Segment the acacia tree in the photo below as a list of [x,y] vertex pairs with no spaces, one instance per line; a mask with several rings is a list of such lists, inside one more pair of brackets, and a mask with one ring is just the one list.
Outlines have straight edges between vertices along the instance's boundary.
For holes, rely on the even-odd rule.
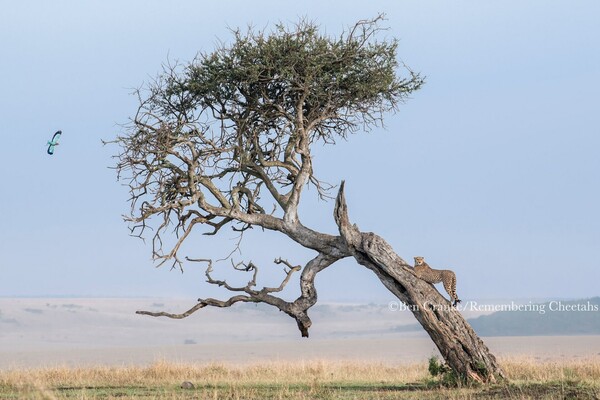
[[[340,231],[336,234],[320,233],[302,224],[297,212],[302,192],[308,186],[314,186],[320,196],[327,197],[332,187],[320,181],[313,170],[311,149],[317,143],[332,144],[350,134],[381,125],[385,113],[396,111],[403,101],[423,84],[423,77],[396,61],[397,40],[377,40],[382,29],[380,16],[375,19],[360,21],[337,37],[325,36],[313,22],[302,21],[291,27],[278,25],[274,31],[234,31],[232,44],[222,44],[213,52],[200,54],[189,64],[167,65],[153,83],[137,91],[140,106],[131,122],[116,140],[119,146],[116,169],[130,189],[131,213],[127,218],[135,235],[143,236],[151,228],[153,258],[161,265],[168,262],[180,267],[184,261],[207,262],[206,281],[235,293],[227,300],[201,299],[183,314],[137,311],[146,315],[184,318],[205,306],[228,307],[239,302],[265,303],[278,308],[296,321],[302,336],[308,337],[311,322],[307,311],[318,301],[314,281],[318,273],[343,258],[350,257],[376,274],[385,287],[409,307],[437,346],[448,365],[463,377],[488,382],[504,375],[494,357],[457,310],[431,285],[417,278],[412,269],[379,235],[363,232],[349,221],[343,181],[339,188],[333,215]],[[178,251],[191,232],[198,230],[207,235],[218,235],[226,226],[241,232],[254,226],[282,233],[300,245],[316,252],[316,256],[301,267],[280,258],[274,261],[285,266],[285,277],[279,287],[257,287],[258,267],[251,263],[235,264],[233,268],[253,275],[247,286],[237,287],[213,277],[213,262],[209,259],[182,258]],[[295,272],[299,272],[300,296],[292,302],[276,296],[289,283]],[[163,241],[174,230],[173,245],[163,245]]]

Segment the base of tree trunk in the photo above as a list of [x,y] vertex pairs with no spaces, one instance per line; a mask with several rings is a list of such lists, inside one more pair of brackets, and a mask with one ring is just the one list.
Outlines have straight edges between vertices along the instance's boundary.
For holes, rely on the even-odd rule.
[[342,182],[337,198],[334,214],[340,233],[357,262],[373,271],[387,288],[410,309],[436,345],[448,366],[464,380],[470,380],[484,383],[493,382],[499,379],[505,379],[505,375],[494,356],[455,307],[447,300],[430,284],[416,277],[411,266],[395,253],[390,245],[375,233],[361,233],[357,225],[350,225],[344,193],[344,182]]

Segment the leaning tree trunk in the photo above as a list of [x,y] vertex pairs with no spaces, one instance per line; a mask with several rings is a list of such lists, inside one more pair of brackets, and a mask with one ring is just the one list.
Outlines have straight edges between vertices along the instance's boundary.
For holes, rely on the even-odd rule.
[[385,286],[407,306],[432,339],[449,367],[463,377],[481,382],[493,382],[497,378],[506,377],[494,356],[458,311],[430,284],[416,277],[411,266],[395,253],[390,245],[375,233],[361,233],[358,227],[350,224],[344,194],[344,183],[342,182],[336,202],[334,214],[340,233],[357,262],[373,271]]

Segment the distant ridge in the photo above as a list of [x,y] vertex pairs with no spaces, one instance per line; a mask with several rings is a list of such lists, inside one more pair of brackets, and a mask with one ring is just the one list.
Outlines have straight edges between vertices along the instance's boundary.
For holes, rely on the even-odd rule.
[[[491,314],[468,319],[467,320],[479,336],[557,336],[580,335],[600,335],[600,296],[587,299],[575,300],[554,300],[541,303],[511,303],[491,305],[487,304],[482,306],[490,309],[502,309]],[[398,325],[393,330],[397,332],[409,332],[422,331],[420,324]],[[471,305],[467,301],[462,307],[469,309]]]
[[578,335],[600,335],[600,296],[587,299],[566,301],[562,300],[550,301],[544,303],[525,305],[520,309],[501,311],[467,320],[479,336],[503,336]]

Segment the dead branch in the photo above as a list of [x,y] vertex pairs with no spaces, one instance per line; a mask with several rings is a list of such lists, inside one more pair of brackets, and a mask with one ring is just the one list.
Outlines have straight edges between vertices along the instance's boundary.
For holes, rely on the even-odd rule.
[[[439,309],[433,307],[447,302],[432,286],[417,278],[408,264],[379,235],[363,232],[350,222],[342,182],[333,211],[340,235],[329,235],[310,229],[301,223],[298,212],[301,196],[306,187],[314,186],[319,197],[325,200],[332,186],[320,181],[313,170],[312,148],[316,143],[331,145],[355,132],[382,126],[384,113],[392,112],[423,84],[423,79],[409,68],[407,77],[398,77],[397,40],[376,40],[383,14],[372,19],[359,21],[336,39],[322,34],[315,24],[303,21],[291,29],[282,25],[270,34],[249,30],[247,34],[235,30],[231,45],[222,45],[212,53],[201,54],[189,65],[167,64],[160,75],[147,88],[137,90],[138,108],[124,134],[114,141],[120,146],[116,167],[117,175],[129,188],[131,209],[127,220],[132,226],[132,234],[142,238],[150,231],[153,258],[160,265],[170,260],[173,267],[182,263],[178,253],[193,229],[208,235],[217,235],[227,226],[240,232],[256,227],[280,232],[302,246],[316,251],[317,255],[302,268],[277,258],[275,264],[283,264],[284,275],[279,286],[257,288],[259,267],[251,262],[231,263],[235,270],[252,275],[245,286],[235,286],[213,276],[213,262],[208,259],[186,259],[195,262],[207,262],[206,281],[237,294],[227,300],[199,299],[195,306],[180,314],[144,311],[138,314],[182,319],[207,306],[229,307],[238,302],[264,303],[276,307],[295,319],[303,337],[307,337],[311,322],[307,311],[318,301],[314,280],[318,273],[342,258],[351,256],[376,274],[386,288],[408,305],[435,343],[449,365],[462,376],[487,381],[503,374],[495,359],[455,308]],[[291,303],[275,295],[286,288],[295,272],[300,272],[300,296]],[[168,249],[162,236],[174,233],[177,240]],[[273,213],[265,213],[273,205]]]
[[232,297],[226,301],[222,301],[210,298],[204,299],[199,299],[196,305],[185,312],[180,314],[176,314],[164,312],[157,312],[145,311],[141,310],[136,312],[136,314],[145,315],[156,317],[167,317],[173,319],[181,319],[185,318],[189,316],[200,309],[207,306],[220,307],[220,308],[229,307],[236,303],[241,302],[255,302],[255,300],[248,296],[239,295]]
[[281,292],[289,282],[294,272],[300,271],[302,267],[298,265],[294,266],[286,260],[278,258],[273,261],[277,264],[283,264],[288,268],[284,279],[278,287],[264,287],[259,290],[255,289],[258,271],[257,266],[251,262],[247,263],[232,263],[232,267],[238,271],[253,272],[252,280],[245,287],[236,287],[229,285],[226,281],[212,278],[213,262],[209,259],[193,259],[188,257],[187,260],[193,262],[204,262],[208,264],[206,272],[207,282],[224,288],[233,292],[242,292],[246,294],[234,296],[225,301],[210,298],[204,299],[199,299],[196,305],[184,313],[177,314],[162,312],[139,311],[135,313],[157,317],[166,317],[176,319],[182,319],[207,306],[222,307],[229,307],[238,302],[244,302],[265,303],[276,307],[295,319],[303,337],[308,337],[308,330],[312,323],[306,311],[317,302],[317,296],[314,281],[316,274],[339,259],[324,254],[320,254],[305,266],[301,278],[301,294],[294,302],[287,302],[271,294]]

